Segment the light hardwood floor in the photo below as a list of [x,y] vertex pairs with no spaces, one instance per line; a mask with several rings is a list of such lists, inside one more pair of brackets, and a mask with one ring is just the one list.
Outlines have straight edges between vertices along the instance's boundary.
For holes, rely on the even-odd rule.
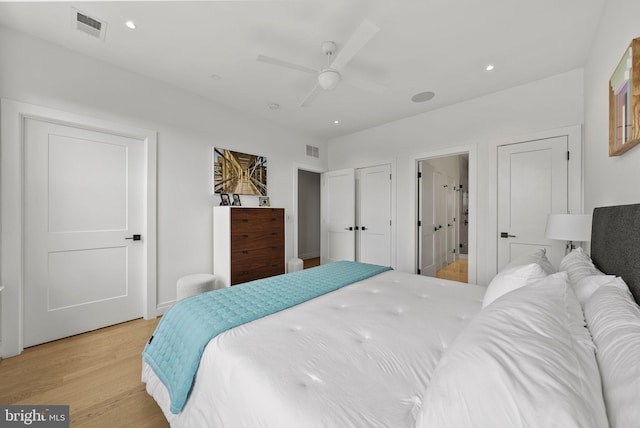
[[436,278],[447,279],[467,283],[468,283],[468,259],[459,259],[441,269],[436,272]]
[[0,403],[34,405],[60,404],[70,406],[71,428],[89,427],[93,428],[108,427],[167,427],[168,423],[156,403],[145,391],[145,386],[141,381],[141,354],[145,344],[158,323],[159,319],[148,321],[140,319],[26,349],[21,355],[0,360]]

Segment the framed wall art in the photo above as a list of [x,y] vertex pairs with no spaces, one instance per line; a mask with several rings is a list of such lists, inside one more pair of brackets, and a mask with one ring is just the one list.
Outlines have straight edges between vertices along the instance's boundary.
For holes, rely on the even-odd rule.
[[640,38],[635,38],[630,44],[616,68],[609,82],[609,156],[618,156],[623,154],[640,143]]
[[220,148],[212,147],[212,194],[230,194],[264,196],[267,194],[267,158],[263,156],[247,154]]

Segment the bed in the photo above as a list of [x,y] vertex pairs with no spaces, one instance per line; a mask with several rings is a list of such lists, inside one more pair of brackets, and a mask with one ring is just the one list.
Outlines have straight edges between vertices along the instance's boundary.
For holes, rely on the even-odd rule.
[[[254,316],[255,320],[229,327],[205,340],[197,357],[180,355],[186,344],[165,352],[168,366],[160,367],[147,350],[162,345],[161,326],[171,322],[178,336],[189,336],[196,328],[184,323],[179,304],[166,313],[144,352],[142,380],[173,427],[523,427],[621,427],[640,426],[640,413],[636,408],[640,393],[640,310],[631,296],[640,297],[639,244],[640,204],[594,209],[591,257],[579,249],[566,256],[558,272],[540,251],[522,258],[501,271],[487,288],[383,269],[295,304],[284,303],[285,308],[271,308]],[[182,402],[166,377],[185,370],[180,364],[191,358],[196,363]],[[301,278],[308,283],[324,282],[331,267],[316,268],[320,279]],[[262,291],[291,274],[262,285]],[[184,308],[185,313],[199,312]]]

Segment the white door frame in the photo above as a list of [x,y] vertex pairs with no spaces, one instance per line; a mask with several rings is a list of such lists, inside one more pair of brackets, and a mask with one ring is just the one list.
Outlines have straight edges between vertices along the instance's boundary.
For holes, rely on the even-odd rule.
[[24,206],[24,186],[23,182],[24,166],[24,120],[30,118],[102,132],[106,132],[144,141],[146,186],[145,223],[142,234],[145,238],[143,300],[143,315],[145,319],[154,319],[157,315],[157,237],[156,233],[157,223],[157,173],[157,135],[155,131],[119,124],[44,107],[7,99],[1,99],[1,136],[0,159],[0,235],[2,239],[0,250],[0,285],[5,287],[2,294],[0,313],[0,357],[7,357],[19,354],[23,349],[23,296],[24,236],[23,232]]
[[299,225],[298,216],[298,190],[299,186],[298,181],[299,170],[301,170],[321,174],[328,170],[324,168],[318,167],[295,163],[293,165],[293,258],[299,258],[298,250],[299,252],[298,243],[298,223]]
[[418,243],[417,236],[418,231],[417,226],[417,214],[418,210],[417,201],[417,185],[418,163],[423,160],[452,156],[468,153],[469,157],[469,217],[468,240],[468,282],[473,284],[477,283],[477,213],[478,209],[477,198],[478,185],[477,170],[477,147],[475,144],[452,147],[414,155],[410,156],[410,164],[409,169],[411,176],[409,192],[409,204],[410,210],[409,217],[412,231],[409,244],[411,249],[411,254],[413,261],[413,273],[417,273],[419,264],[417,247]]
[[488,170],[492,172],[489,184],[488,201],[490,222],[486,225],[487,235],[487,277],[489,281],[497,272],[498,256],[498,227],[497,223],[498,215],[497,199],[498,177],[497,173],[498,153],[499,146],[563,136],[567,136],[568,147],[571,154],[569,159],[567,175],[568,179],[568,209],[573,213],[583,213],[584,205],[584,186],[582,148],[582,128],[580,124],[572,126],[549,130],[505,139],[489,143],[488,151],[489,155]]

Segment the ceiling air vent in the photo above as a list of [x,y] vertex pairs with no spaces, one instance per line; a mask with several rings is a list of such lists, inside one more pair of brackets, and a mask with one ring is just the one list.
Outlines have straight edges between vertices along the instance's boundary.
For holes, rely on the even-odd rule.
[[319,156],[319,148],[314,146],[308,145],[306,145],[306,155],[312,157],[318,158]]
[[72,27],[84,33],[101,40],[104,41],[106,33],[107,23],[90,16],[74,8],[71,8],[71,19]]

